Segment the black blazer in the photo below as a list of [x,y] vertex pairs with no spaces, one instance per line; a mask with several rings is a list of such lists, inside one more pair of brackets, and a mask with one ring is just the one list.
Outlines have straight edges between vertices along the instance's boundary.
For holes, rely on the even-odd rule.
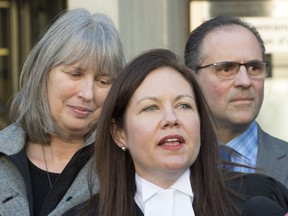
[[[232,179],[229,184],[229,187],[239,193],[242,197],[233,197],[232,199],[239,208],[241,210],[248,200],[253,197],[258,196],[263,196],[268,198],[276,202],[282,207],[285,212],[288,212],[288,189],[278,181],[272,178],[265,175],[259,174],[244,174],[246,175],[233,178]],[[76,216],[85,204],[85,202],[78,205],[63,214],[65,216]],[[135,202],[136,208],[136,216],[144,216],[143,213]],[[98,203],[96,200],[94,212],[90,216],[98,216]],[[235,174],[229,173],[230,177]]]

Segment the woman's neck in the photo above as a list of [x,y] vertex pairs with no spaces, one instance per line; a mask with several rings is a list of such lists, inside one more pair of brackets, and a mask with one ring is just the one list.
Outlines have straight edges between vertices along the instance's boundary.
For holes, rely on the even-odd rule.
[[45,145],[28,142],[26,148],[26,152],[27,156],[32,163],[41,169],[45,170],[49,172],[57,173],[61,173],[73,156],[79,149],[83,147],[84,143],[84,140],[71,140],[69,141],[65,139],[60,139],[57,137],[51,137],[51,142],[49,145]]

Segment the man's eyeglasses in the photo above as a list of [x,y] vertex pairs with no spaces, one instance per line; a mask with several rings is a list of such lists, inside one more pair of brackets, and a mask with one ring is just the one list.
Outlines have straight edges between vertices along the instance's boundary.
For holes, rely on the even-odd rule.
[[245,66],[246,70],[249,75],[250,78],[255,79],[259,79],[263,78],[267,76],[269,72],[269,68],[270,64],[267,62],[255,60],[256,61],[251,61],[246,63],[230,62],[220,62],[198,67],[196,69],[197,71],[204,68],[210,67],[214,70],[217,77],[221,79],[234,79],[238,73],[241,65]]

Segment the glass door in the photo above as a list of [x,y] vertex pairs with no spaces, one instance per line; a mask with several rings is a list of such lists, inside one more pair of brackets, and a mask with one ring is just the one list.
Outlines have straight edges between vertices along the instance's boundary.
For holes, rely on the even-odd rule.
[[7,103],[11,94],[12,94],[11,75],[10,70],[11,72],[11,61],[10,63],[11,55],[11,51],[10,46],[11,42],[10,40],[11,36],[10,32],[10,5],[8,1],[0,1],[0,130],[4,127],[6,123],[7,109]]
[[0,130],[4,128],[8,123],[8,113],[10,98],[19,90],[19,79],[21,67],[32,47],[47,26],[53,19],[58,14],[67,8],[66,0],[20,0],[0,0]]

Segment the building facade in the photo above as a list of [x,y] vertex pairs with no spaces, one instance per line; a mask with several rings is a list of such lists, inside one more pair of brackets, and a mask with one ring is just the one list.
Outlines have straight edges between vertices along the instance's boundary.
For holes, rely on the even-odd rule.
[[271,76],[267,78],[265,86],[265,98],[258,120],[264,129],[274,135],[283,139],[288,140],[288,98],[288,36],[287,32],[288,26],[288,16],[284,9],[288,7],[288,2],[284,0],[253,0],[247,1],[237,0],[123,0],[43,0],[0,0],[0,122],[6,119],[9,100],[18,89],[19,71],[24,60],[33,45],[48,24],[62,10],[81,7],[86,8],[92,12],[101,12],[110,16],[119,30],[123,43],[127,62],[139,53],[152,48],[169,48],[183,58],[184,46],[191,30],[205,20],[221,14],[228,14],[242,17],[256,26],[263,38],[267,49],[267,56],[271,63]]

